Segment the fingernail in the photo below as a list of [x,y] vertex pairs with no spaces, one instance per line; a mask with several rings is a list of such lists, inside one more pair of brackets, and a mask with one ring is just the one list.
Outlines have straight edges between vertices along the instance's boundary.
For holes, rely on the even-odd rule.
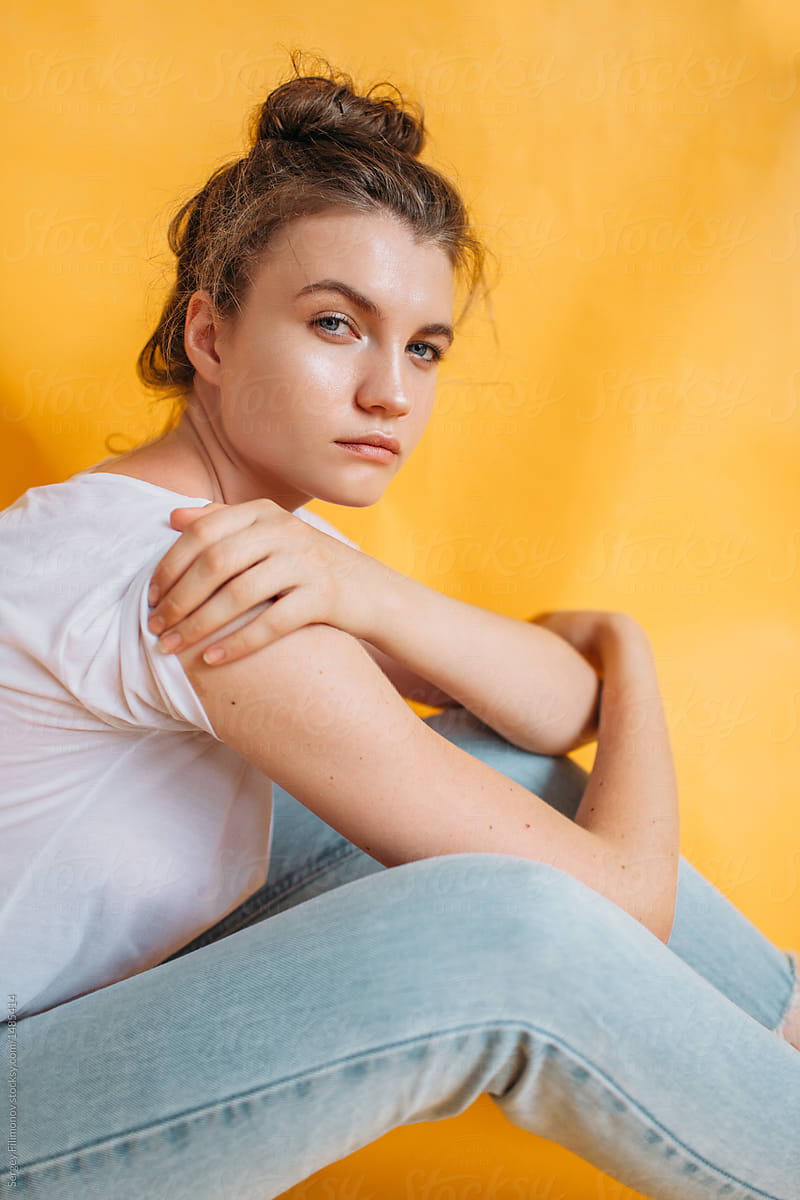
[[151,616],[148,621],[148,626],[150,630],[154,635],[159,635],[164,629],[166,624],[165,619],[160,615],[155,616]]
[[148,593],[148,603],[151,608],[157,604],[160,597],[160,593],[158,588],[155,584],[151,584]]
[[206,663],[211,664],[222,660],[225,656],[225,651],[219,647],[213,647],[205,651],[202,656]]
[[182,636],[178,633],[174,632],[167,635],[163,638],[159,640],[158,645],[160,652],[164,653],[168,653],[177,647],[182,643]]

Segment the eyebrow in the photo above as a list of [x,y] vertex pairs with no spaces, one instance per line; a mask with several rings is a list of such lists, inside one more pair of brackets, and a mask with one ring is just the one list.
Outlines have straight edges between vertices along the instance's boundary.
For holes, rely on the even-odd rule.
[[[322,291],[327,292],[336,292],[342,295],[363,312],[379,320],[383,320],[383,314],[378,305],[348,284],[342,281],[334,279],[326,279],[305,285],[294,298],[298,299],[305,295]],[[450,324],[433,322],[422,326],[416,331],[419,335],[430,336],[441,336],[447,339],[448,345],[454,341],[454,330]]]

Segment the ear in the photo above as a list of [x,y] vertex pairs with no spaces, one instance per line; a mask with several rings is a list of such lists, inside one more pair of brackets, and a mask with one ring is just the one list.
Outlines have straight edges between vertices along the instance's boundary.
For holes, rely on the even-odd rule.
[[221,321],[215,312],[210,293],[205,289],[199,289],[193,293],[188,303],[184,331],[184,341],[186,353],[198,374],[209,383],[219,384],[222,364],[218,353],[218,344],[221,332]]

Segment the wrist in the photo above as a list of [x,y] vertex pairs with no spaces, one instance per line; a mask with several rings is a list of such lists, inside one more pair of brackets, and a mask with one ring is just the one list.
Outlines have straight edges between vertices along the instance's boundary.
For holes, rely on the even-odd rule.
[[391,600],[400,585],[407,577],[379,560],[362,552],[364,561],[359,563],[359,571],[355,581],[355,591],[358,597],[355,627],[348,631],[382,650],[387,628],[392,628]]

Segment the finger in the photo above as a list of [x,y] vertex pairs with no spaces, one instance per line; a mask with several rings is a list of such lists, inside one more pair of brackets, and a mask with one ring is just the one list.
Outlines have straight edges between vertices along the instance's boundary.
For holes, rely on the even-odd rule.
[[[250,570],[261,563],[283,563],[282,571],[287,571],[287,563],[294,563],[296,572],[301,569],[274,531],[263,524],[255,524],[218,540],[202,550],[153,609],[148,620],[150,631],[157,634],[172,628],[203,605],[227,584],[246,575],[246,586],[238,585],[234,596],[242,596],[242,606],[235,616],[272,593],[253,594],[254,577],[249,574]],[[287,585],[301,581],[298,576],[287,581]]]
[[[271,644],[295,630],[310,624],[318,623],[312,596],[308,589],[297,589],[276,600],[270,607],[236,631],[208,646],[201,657],[210,665],[223,665],[233,662]],[[223,657],[216,657],[221,650]]]
[[199,515],[208,513],[210,510],[214,510],[226,506],[220,502],[211,502],[204,506],[196,507],[192,506],[184,507],[180,507],[172,510],[170,516],[170,523],[174,529],[179,529],[187,528]]
[[[272,600],[297,587],[303,585],[294,562],[287,557],[282,560],[265,559],[232,579],[209,599],[195,608],[188,616],[168,628],[159,638],[159,648],[164,648],[165,652],[174,652],[194,644],[207,637],[260,604]],[[176,635],[180,637],[180,642],[175,640]]]
[[[151,577],[151,592],[157,592],[159,598],[164,596],[183,574],[202,550],[225,536],[254,524],[260,511],[250,502],[237,505],[208,506],[198,511],[198,516],[171,546],[156,566]],[[261,517],[267,517],[262,510]],[[153,603],[158,604],[158,598]]]

